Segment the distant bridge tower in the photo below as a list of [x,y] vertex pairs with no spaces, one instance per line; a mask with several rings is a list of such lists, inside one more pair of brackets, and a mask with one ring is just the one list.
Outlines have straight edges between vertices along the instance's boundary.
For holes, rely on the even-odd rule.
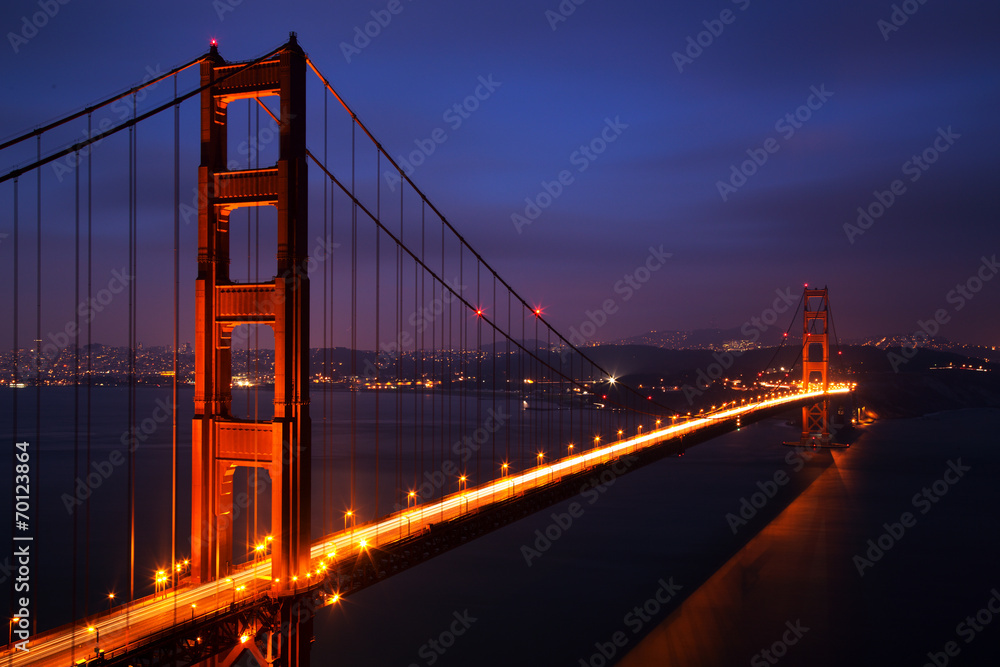
[[[803,373],[803,391],[822,389],[825,393],[829,388],[829,340],[828,333],[829,321],[828,288],[812,289],[806,287],[804,291],[804,320],[802,357]],[[829,420],[829,399],[825,397],[814,403],[804,406],[802,415],[803,427],[801,443],[805,445],[830,445]]]
[[[237,467],[262,467],[270,473],[272,493],[272,591],[278,595],[293,592],[293,575],[302,578],[310,567],[310,466],[311,457],[308,372],[309,283],[306,270],[307,202],[305,55],[293,36],[278,54],[239,72],[241,65],[225,63],[214,44],[201,69],[201,148],[199,183],[198,274],[196,284],[196,353],[192,459],[192,578],[198,583],[229,575],[233,558],[233,475]],[[274,330],[274,419],[265,422],[236,419],[231,414],[231,343],[234,327],[250,323],[268,324]],[[227,107],[233,101],[269,96],[280,96],[279,159],[274,167],[233,171],[227,168]],[[268,205],[277,207],[277,269],[273,281],[240,285],[231,281],[229,219],[234,208]]]

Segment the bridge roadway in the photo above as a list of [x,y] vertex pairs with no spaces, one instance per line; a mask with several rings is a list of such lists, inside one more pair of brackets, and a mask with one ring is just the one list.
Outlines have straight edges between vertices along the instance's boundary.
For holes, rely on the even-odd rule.
[[[822,391],[770,395],[759,402],[719,409],[711,413],[540,465],[518,474],[510,474],[482,485],[450,494],[440,499],[390,514],[379,521],[348,528],[315,543],[312,548],[313,571],[298,576],[305,589],[311,578],[346,557],[355,557],[364,549],[388,546],[432,524],[445,521],[536,487],[558,481],[566,476],[603,463],[617,456],[647,448],[731,418],[822,396]],[[18,651],[8,646],[0,656],[5,665],[56,665],[63,667],[94,658],[99,636],[100,648],[110,657],[138,640],[176,624],[212,616],[238,602],[266,596],[270,586],[270,558],[262,558],[233,574],[231,578],[193,586],[182,583],[176,591],[167,591],[94,615],[85,621],[66,625],[29,638],[28,652]],[[852,386],[831,386],[830,395],[848,393]]]

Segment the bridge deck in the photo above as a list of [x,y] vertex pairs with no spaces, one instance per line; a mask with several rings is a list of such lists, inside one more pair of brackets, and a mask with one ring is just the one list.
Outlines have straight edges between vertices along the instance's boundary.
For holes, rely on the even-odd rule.
[[[598,466],[625,454],[645,450],[734,418],[822,397],[822,391],[773,396],[759,402],[721,410],[542,465],[446,496],[438,500],[393,513],[377,521],[357,526],[325,537],[313,544],[311,571],[300,575],[301,593],[316,588],[327,572],[348,559],[353,560],[366,549],[386,549],[419,533],[431,525],[449,521]],[[270,599],[270,558],[263,558],[234,574],[229,580],[219,580],[196,586],[182,585],[176,590],[148,597],[104,612],[84,622],[63,626],[30,638],[27,652],[8,649],[0,655],[8,665],[68,665],[94,659],[98,643],[106,658],[119,657],[151,636],[180,624],[207,621],[238,606]],[[831,388],[830,395],[848,393],[851,387]]]

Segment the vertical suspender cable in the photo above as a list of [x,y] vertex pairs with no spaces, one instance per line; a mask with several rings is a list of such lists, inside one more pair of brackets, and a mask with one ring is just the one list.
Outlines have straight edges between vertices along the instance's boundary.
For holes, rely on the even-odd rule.
[[[381,380],[378,370],[380,345],[379,341],[380,329],[380,305],[381,289],[380,274],[381,260],[380,251],[381,229],[376,225],[375,264],[375,341],[374,354],[375,408],[375,482],[374,519],[379,519],[378,505],[379,499],[379,466],[380,384]],[[381,202],[380,159],[381,155],[377,152],[376,179],[376,216],[381,221],[380,206]],[[379,537],[376,533],[376,545]]]
[[[135,201],[136,197],[135,186],[136,129],[133,124],[129,129],[129,213],[128,218],[129,232],[128,236],[129,272],[130,277],[128,307],[128,419],[131,438],[135,438],[135,423],[136,419],[134,395],[135,365],[135,275]],[[135,510],[134,506],[135,482],[135,444],[130,438],[127,501],[129,540],[129,601],[134,600],[135,572]],[[136,98],[133,94],[133,120],[136,115]]]
[[357,195],[355,179],[356,158],[355,147],[356,123],[352,120],[351,147],[351,191],[352,195],[351,270],[351,380],[350,406],[351,414],[350,447],[350,500],[349,509],[352,513],[352,520],[356,513],[355,501],[356,485],[356,464],[357,392],[357,281],[357,205],[353,200]]
[[[179,255],[180,233],[179,215],[180,195],[180,168],[179,164],[180,142],[180,105],[174,104],[174,146],[173,259],[173,319],[172,342],[172,471],[171,498],[171,563],[177,563],[178,467],[178,433],[179,421],[178,417],[179,357]],[[172,566],[172,588],[177,589],[177,568]],[[174,75],[174,97],[176,102],[178,89],[177,76]],[[177,610],[175,595],[174,608],[175,623]]]
[[[396,421],[395,427],[396,445],[396,489],[401,495],[405,495],[403,487],[402,442],[402,395],[401,391],[402,369],[402,323],[403,277],[402,248],[397,245],[396,250],[396,300],[394,352],[395,356],[395,371],[396,389],[395,393]],[[404,188],[400,187],[400,238],[402,238],[403,228],[403,198]],[[409,507],[409,497],[404,497],[404,504]]]
[[[445,379],[450,377],[445,369],[451,369],[451,357],[450,352],[444,343],[444,319],[441,323],[441,380],[439,385],[441,397],[441,417],[438,421],[438,427],[441,433],[441,466],[444,467],[444,458],[447,451],[446,446],[448,438],[451,434],[451,430],[444,418],[444,406],[447,401],[450,416],[451,402],[448,392],[448,388],[445,384]],[[438,317],[444,317],[445,292],[444,285],[440,285],[440,307],[434,311],[441,310],[435,317],[435,330]],[[445,278],[444,265],[444,239],[445,233],[444,224],[441,224],[441,278]]]
[[[74,251],[74,305],[79,304],[80,298],[80,180],[79,169],[80,161],[79,151],[75,151],[75,190],[74,223],[75,240]],[[74,382],[73,389],[74,407],[73,411],[74,417],[73,457],[74,479],[80,474],[79,466],[80,434],[80,400],[79,383],[80,356],[79,338],[74,346]],[[73,619],[77,619],[79,523],[79,513],[74,512],[72,535],[73,544],[72,565],[72,600],[71,607]],[[79,308],[74,307],[74,331],[79,333]]]
[[[88,146],[87,157],[87,300],[88,310],[92,305],[92,173],[92,157],[93,149]],[[87,400],[86,423],[86,459],[85,470],[90,470],[91,454],[92,374],[92,355],[93,351],[92,328],[92,317],[87,316],[87,373],[86,392]],[[84,587],[89,600],[90,554],[90,498],[85,499],[85,542],[86,548],[84,561],[85,583]],[[88,114],[88,136],[92,136],[92,114]],[[87,605],[85,601],[85,615],[87,612]]]
[[[321,387],[323,391],[323,417],[322,422],[323,456],[322,475],[321,532],[324,536],[330,534],[328,519],[328,495],[329,441],[329,423],[328,402],[330,370],[329,363],[329,342],[328,319],[329,297],[328,289],[329,271],[329,258],[323,263],[323,281],[322,302],[323,324],[322,329],[323,351],[323,371],[324,383]],[[329,96],[324,93],[323,98],[323,158],[324,164],[328,164],[328,103]],[[324,179],[323,192],[323,215],[324,239],[329,242],[328,192],[330,188],[329,179]]]
[[[477,429],[482,423],[482,328],[482,317],[477,317],[476,324],[476,358],[477,362],[476,377],[476,423]],[[476,278],[477,308],[485,313],[481,292],[481,264],[477,259],[476,266]],[[481,481],[481,448],[476,448],[476,469],[474,483],[478,485]]]
[[[491,389],[492,399],[492,420],[496,420],[497,382],[497,375],[496,358],[497,352],[496,337],[497,329],[495,325],[492,328],[492,345],[491,349],[492,375]],[[496,476],[497,472],[496,459],[496,438],[491,435],[491,465],[488,478],[491,479]],[[495,321],[499,323],[499,308],[497,304],[497,281],[494,275],[493,282],[493,297],[492,301],[493,305]]]
[[[511,348],[510,339],[507,337],[505,348],[506,369],[505,374],[506,381],[505,390],[505,402],[507,419],[512,418],[511,403],[511,392],[516,385],[512,384],[511,369]],[[505,447],[504,462],[509,465],[511,453],[510,448],[511,425],[509,423],[505,425]],[[507,310],[507,329],[508,333],[512,334],[511,306],[511,294],[508,289]]]
[[[415,339],[420,341],[415,343],[419,348],[414,360],[418,367],[415,373],[415,396],[419,402],[419,423],[421,466],[421,480],[424,479],[423,471],[425,447],[425,435],[426,425],[424,405],[424,401],[419,400],[424,391],[423,377],[424,367],[424,360],[426,353],[425,337],[424,333],[426,328],[423,323],[425,292],[425,284],[426,272],[419,269],[415,264],[415,271],[419,271],[419,297],[414,306],[414,310],[418,315],[417,319],[419,331],[419,339],[415,334]],[[425,216],[426,206],[425,202],[421,201],[421,244],[420,257],[422,261],[426,261],[425,240]],[[431,468],[433,468],[433,446],[431,446]]]

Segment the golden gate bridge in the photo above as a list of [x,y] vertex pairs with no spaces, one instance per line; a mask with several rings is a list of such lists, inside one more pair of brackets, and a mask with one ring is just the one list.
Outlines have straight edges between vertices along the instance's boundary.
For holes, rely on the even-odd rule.
[[[294,32],[287,43],[249,62],[226,62],[214,42],[207,53],[142,84],[0,144],[17,163],[0,177],[8,190],[13,237],[10,380],[12,457],[24,454],[25,484],[24,527],[12,526],[15,541],[55,544],[41,506],[28,502],[47,481],[48,413],[41,394],[58,363],[73,379],[73,473],[90,471],[108,426],[95,413],[95,340],[125,333],[125,430],[120,466],[127,479],[120,520],[92,526],[90,493],[72,515],[72,622],[39,626],[37,605],[12,601],[11,641],[2,657],[10,664],[231,664],[248,653],[260,664],[308,665],[313,618],[321,608],[435,555],[575,494],[584,480],[628,458],[630,470],[767,415],[802,406],[802,446],[830,445],[829,398],[853,388],[830,379],[830,310],[826,288],[803,292],[802,380],[685,414],[622,381],[552,327],[543,309],[514,290],[415,184],[297,43]],[[169,380],[170,466],[170,555],[166,567],[137,561],[137,532],[145,513],[137,498],[145,419],[137,396],[144,382],[139,335],[161,334],[168,321],[171,356],[159,374]],[[107,608],[96,605],[87,579],[93,547],[105,531],[126,532],[127,592],[108,593]],[[181,195],[191,162],[182,151],[182,107],[197,106],[200,147],[192,199]],[[194,331],[193,419],[183,424],[181,328],[189,320]],[[72,273],[59,290],[44,286],[49,257],[69,255]],[[124,264],[116,291],[104,306],[94,273],[117,262]],[[193,307],[181,309],[192,281],[181,273],[184,245],[197,246]],[[182,516],[181,457],[190,445],[191,516]],[[334,426],[335,388],[349,396],[350,428],[340,433]],[[45,230],[64,230],[72,219],[73,249],[47,250]],[[61,347],[44,326],[68,314]],[[128,232],[124,257],[115,256],[107,239]],[[173,240],[168,262],[157,264],[153,245]],[[26,274],[34,269],[34,303],[22,304]],[[85,121],[84,139],[66,145],[67,128]],[[179,79],[195,67],[200,80],[181,93]],[[398,174],[399,190],[382,191],[385,170]],[[322,136],[308,136],[306,119],[320,114]],[[261,369],[261,349],[273,344],[273,369]],[[506,425],[511,414],[528,410],[535,416]],[[337,342],[347,349],[348,360],[336,362]],[[196,243],[185,234],[196,216]],[[312,327],[311,315],[319,309],[322,327]],[[34,390],[32,407],[17,396]],[[98,116],[114,108],[119,122]]]

